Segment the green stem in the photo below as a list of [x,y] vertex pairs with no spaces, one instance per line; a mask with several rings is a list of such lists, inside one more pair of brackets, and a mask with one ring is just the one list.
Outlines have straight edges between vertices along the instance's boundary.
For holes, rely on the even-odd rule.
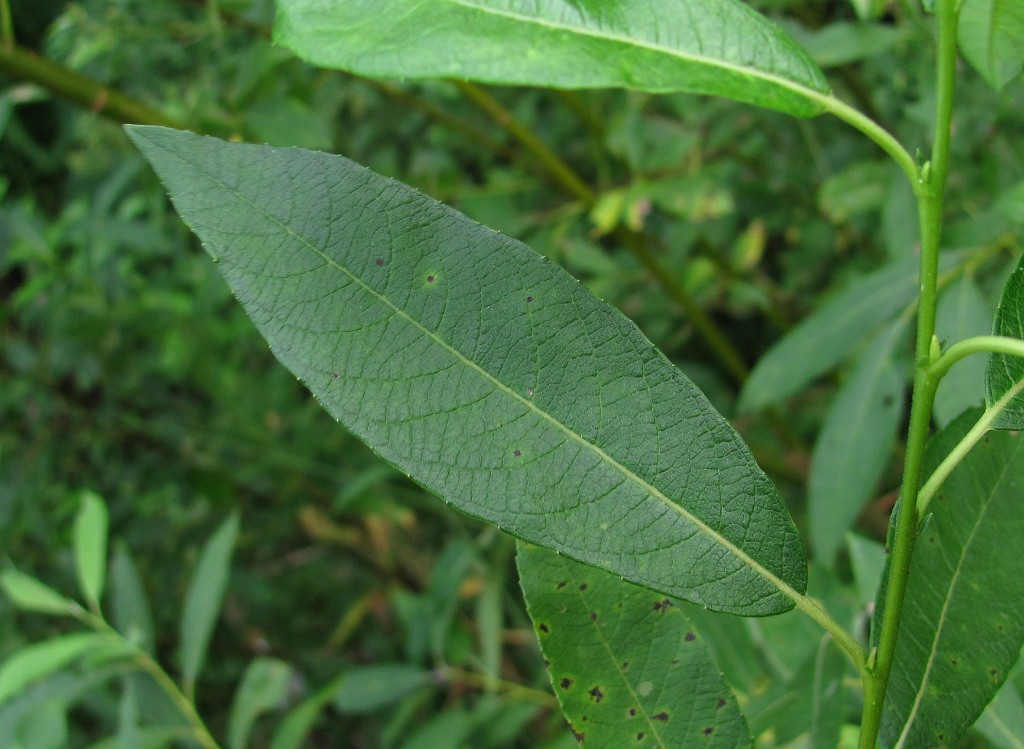
[[5,44],[0,47],[0,70],[16,78],[36,83],[56,95],[120,122],[174,127],[180,129],[185,127],[152,108],[77,72],[18,46]]
[[550,709],[559,709],[559,704],[556,698],[551,693],[528,687],[518,683],[484,674],[444,665],[437,670],[439,677],[445,682],[455,682],[483,689],[492,689],[502,693],[513,699],[537,704]]
[[137,668],[151,676],[189,725],[191,737],[205,749],[220,749],[219,745],[210,733],[191,701],[185,695],[149,653],[128,641],[102,618],[80,608],[74,615],[86,625],[101,633],[117,639],[130,651],[132,661]]
[[808,596],[797,596],[793,598],[797,608],[825,629],[842,649],[849,655],[862,677],[867,677],[867,663],[865,651],[853,636],[834,620],[822,606]]
[[9,0],[0,0],[0,40],[4,49],[9,49],[13,48],[15,44],[15,40],[12,16],[9,4]]
[[990,335],[991,336],[978,336],[965,339],[954,344],[947,350],[930,366],[929,371],[936,379],[941,379],[956,362],[974,353],[996,353],[1024,357],[1024,341],[1007,337]]
[[1006,394],[986,410],[971,429],[939,465],[921,488],[917,501],[918,516],[923,516],[930,502],[948,476],[989,429],[994,421],[1006,407],[1024,388],[1024,379],[1009,389]]
[[[937,293],[938,257],[949,149],[956,56],[956,0],[937,0],[936,13],[938,20],[937,98],[934,140],[930,165],[921,171],[920,179],[914,183],[921,231],[920,290],[915,351],[916,363],[910,420],[900,502],[891,552],[888,583],[877,649],[865,680],[865,700],[861,723],[860,749],[874,749],[881,721],[882,711],[893,661],[918,524],[917,504],[925,447],[930,429],[931,416],[938,380],[931,372]],[[908,164],[900,160],[892,149],[883,145],[910,176]],[[899,152],[909,157],[900,146]]]

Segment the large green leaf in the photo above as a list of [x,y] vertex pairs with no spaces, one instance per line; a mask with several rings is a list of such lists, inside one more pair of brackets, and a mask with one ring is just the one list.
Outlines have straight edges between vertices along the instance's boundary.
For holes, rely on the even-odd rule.
[[963,54],[990,85],[998,90],[1019,74],[1024,66],[1024,4],[1019,0],[963,0],[959,15],[958,34],[958,43]]
[[[931,503],[915,549],[883,721],[883,746],[909,749],[951,745],[975,721],[1003,683],[1017,659],[1024,639],[1024,577],[1020,574],[1019,561],[1024,548],[1024,516],[1021,512],[1020,493],[1024,477],[1024,440],[1008,432],[993,432],[980,442],[953,471]],[[926,461],[926,475],[951,450],[974,423],[979,413],[975,410],[964,414],[930,441]]]
[[788,609],[807,582],[802,542],[775,488],[757,466],[739,436],[702,395],[624,316],[595,298],[565,272],[520,243],[485,228],[411,188],[379,176],[341,157],[299,150],[234,144],[161,128],[131,128],[131,135],[159,172],[185,221],[197,232],[277,357],[311,389],[326,409],[390,461],[449,502],[520,537],[620,574],[637,583],[721,610],[759,616]]
[[541,548],[520,544],[517,561],[529,612],[547,661],[554,690],[579,744],[594,748],[647,747],[752,747],[752,738],[734,698],[705,645],[680,608],[670,600],[620,580],[617,576],[584,566]]
[[811,540],[816,559],[827,565],[831,564],[849,529],[873,491],[890,458],[896,433],[903,416],[903,405],[907,379],[901,349],[905,341],[908,325],[902,318],[881,332],[865,347],[829,408],[825,421],[814,449],[808,487]]
[[[1023,256],[1004,286],[996,314],[993,329],[994,334],[1024,340],[1024,258]],[[986,373],[986,404],[991,406],[1007,394],[1010,389],[1024,378],[1024,358],[1002,354],[991,354]],[[992,424],[992,428],[1016,430],[1024,429],[1024,393],[1012,397]]]
[[794,328],[761,358],[745,384],[740,398],[740,408],[747,411],[759,409],[779,401],[801,390],[804,386],[848,357],[854,351],[858,341],[913,301],[917,293],[917,261],[911,257],[890,264],[871,274],[854,281]]
[[278,0],[275,40],[317,65],[349,70],[363,75],[408,78],[450,77],[494,83],[571,88],[623,87],[653,92],[683,91],[727,97],[807,117],[822,112],[818,99],[830,91],[823,75],[807,55],[779,28],[738,0],[393,0],[384,4],[375,0]]

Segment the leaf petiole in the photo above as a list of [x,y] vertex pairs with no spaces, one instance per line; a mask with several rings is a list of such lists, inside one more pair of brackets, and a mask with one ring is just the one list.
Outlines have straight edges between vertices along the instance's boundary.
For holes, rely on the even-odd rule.
[[990,335],[967,338],[952,345],[933,362],[928,369],[928,373],[938,380],[945,376],[953,365],[960,360],[974,353],[996,353],[1024,357],[1024,341],[1003,336]]
[[[940,464],[926,481],[919,492],[917,501],[918,517],[922,517],[931,500],[949,475],[990,428],[992,423],[1006,407],[1024,388],[1024,380],[1021,380],[1008,390],[1004,396],[991,406],[987,408],[972,428]],[[1019,344],[1024,344],[1021,340],[1015,342]]]

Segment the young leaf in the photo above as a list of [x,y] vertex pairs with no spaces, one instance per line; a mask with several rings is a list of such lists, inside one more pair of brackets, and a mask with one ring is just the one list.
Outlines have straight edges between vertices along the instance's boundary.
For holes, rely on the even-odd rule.
[[75,520],[74,533],[74,548],[79,585],[86,600],[93,609],[97,608],[104,587],[107,559],[108,512],[103,499],[93,492],[86,491],[82,493],[80,508]]
[[94,647],[107,644],[108,636],[92,633],[77,633],[61,636],[39,643],[25,646],[15,652],[0,665],[0,704],[16,695],[31,683],[55,672],[74,661]]
[[903,404],[906,385],[905,367],[901,365],[900,358],[908,327],[905,320],[898,320],[894,325],[881,331],[865,348],[830,406],[813,452],[808,493],[811,544],[816,558],[826,565],[831,565],[847,531],[870,496],[889,460],[898,427],[903,417]]
[[231,709],[228,722],[228,749],[242,749],[246,746],[253,724],[262,713],[275,708],[284,702],[287,695],[291,672],[290,666],[286,662],[273,658],[257,658],[250,663],[237,690]]
[[745,384],[740,397],[739,408],[744,411],[758,410],[800,391],[804,386],[848,357],[865,335],[903,309],[914,300],[917,290],[917,259],[906,258],[887,265],[881,269],[854,281],[794,328],[761,358]]
[[145,595],[143,585],[133,560],[126,546],[121,543],[116,543],[111,571],[112,607],[112,620],[115,627],[129,641],[146,651],[152,653],[154,639],[152,618]]
[[517,559],[527,606],[548,665],[553,688],[577,741],[588,747],[615,749],[622,747],[708,747],[751,747],[753,740],[731,692],[699,635],[679,608],[671,600],[632,585],[608,573],[582,565],[538,547],[520,544]]
[[[993,329],[994,334],[1020,339],[1024,339],[1024,258],[1023,256],[1004,286],[996,314]],[[1001,354],[992,354],[989,358],[985,381],[987,406],[991,406],[1005,395],[1016,384],[1024,378],[1024,358]],[[1024,430],[1024,392],[1013,397],[991,425],[994,429]]]
[[23,610],[67,616],[74,612],[78,605],[47,586],[35,578],[13,569],[8,569],[0,573],[0,587],[12,605]]
[[1020,73],[1024,64],[1024,4],[1017,0],[964,0],[959,13],[958,34],[958,44],[964,56],[993,88],[999,90]]
[[[1020,509],[1020,487],[1024,479],[1024,440],[1008,432],[993,432],[980,442],[953,471],[932,503],[916,544],[883,719],[883,746],[907,749],[954,745],[958,737],[973,723],[1004,682],[1024,643],[1024,578],[1019,571],[1024,522]],[[977,411],[969,412],[931,439],[926,460],[926,474],[955,446],[976,420]]]
[[183,681],[187,690],[191,689],[201,669],[209,641],[216,623],[222,600],[227,585],[231,558],[239,526],[239,515],[233,512],[221,525],[204,548],[200,558],[186,598],[181,627],[180,659]]
[[754,462],[742,440],[696,388],[620,313],[596,299],[569,275],[522,244],[487,229],[410,188],[374,174],[341,157],[299,150],[234,144],[161,128],[130,128],[131,136],[158,170],[184,219],[196,230],[278,358],[308,386],[328,411],[390,461],[449,502],[522,538],[623,575],[631,581],[722,611],[761,616],[789,609],[806,584],[806,564],[801,540],[775,488]]
[[397,0],[385,4],[345,0],[328,3],[317,0],[283,0],[278,3],[274,39],[316,65],[346,69],[369,77],[472,79],[492,83],[568,88],[622,87],[652,92],[682,91],[723,96],[808,118],[822,111],[817,99],[830,91],[823,75],[810,59],[782,30],[738,0],[626,0],[614,3],[568,3],[558,0]]
[[[974,336],[989,334],[992,315],[991,306],[972,278],[965,276],[945,290],[937,303],[936,336],[950,344]],[[966,409],[979,406],[983,400],[985,376],[985,358],[981,356],[970,356],[958,362],[941,380],[935,399],[934,410],[935,420],[944,427]]]

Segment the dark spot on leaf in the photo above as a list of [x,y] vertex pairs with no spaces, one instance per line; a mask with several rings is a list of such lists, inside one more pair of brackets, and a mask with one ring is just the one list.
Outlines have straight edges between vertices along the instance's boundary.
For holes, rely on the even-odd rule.
[[958,664],[958,660],[954,658],[952,660],[951,658],[951,663],[953,666],[957,666]]
[[621,668],[622,671],[628,671],[630,666],[630,664],[627,660],[627,662],[623,662]]
[[713,727],[706,727],[703,731],[704,736],[709,736],[713,733],[714,729]]
[[627,711],[630,717],[635,717],[637,712],[635,708],[631,708]]
[[935,544],[935,538],[934,536],[930,536],[928,540],[930,544],[931,543]]
[[582,583],[579,587],[579,591],[584,591],[588,589],[588,584],[586,583]]
[[340,377],[340,373],[336,372],[334,372],[332,373],[332,377],[334,380],[338,380]]
[[563,581],[564,582],[559,582],[556,587],[556,589],[560,590],[566,587],[567,583]]
[[998,676],[998,670],[994,668],[990,670],[990,674],[993,678]]
[[549,629],[547,625],[543,623],[542,623],[538,625],[539,632],[540,631],[545,633],[549,633]]
[[678,666],[680,662],[681,661],[677,658],[671,661],[671,665],[674,666]]
[[384,260],[380,258],[377,258],[375,262],[378,267],[384,265]]
[[527,301],[528,303],[532,302],[534,298],[531,296],[527,296]]
[[514,454],[515,457],[521,457],[522,454],[520,449],[515,449],[513,454]]
[[577,732],[574,728],[570,728],[571,732],[578,743],[582,744],[585,740],[585,733],[581,732]]
[[690,632],[687,632],[684,638],[686,642],[691,642],[695,640],[695,635],[692,631],[688,631]]
[[890,395],[886,395],[883,399],[883,406],[890,407],[893,403],[894,398]]
[[572,680],[567,678],[563,678],[560,683],[560,686],[564,689],[569,689],[572,685]]
[[600,687],[596,686],[590,690],[589,689],[589,693],[596,703],[600,703],[603,699],[604,695]]
[[887,545],[885,546],[884,547],[884,552],[887,556],[888,555],[891,553],[891,550],[889,546]]
[[598,614],[595,612],[590,612],[590,620],[595,622],[598,617]]
[[669,718],[669,714],[664,711],[656,714],[652,716],[653,720],[663,722],[667,722]]
[[645,734],[641,732],[636,734],[636,740],[637,742],[642,741],[645,735]]
[[668,610],[673,604],[667,599],[663,599],[653,604],[652,610],[662,612]]

